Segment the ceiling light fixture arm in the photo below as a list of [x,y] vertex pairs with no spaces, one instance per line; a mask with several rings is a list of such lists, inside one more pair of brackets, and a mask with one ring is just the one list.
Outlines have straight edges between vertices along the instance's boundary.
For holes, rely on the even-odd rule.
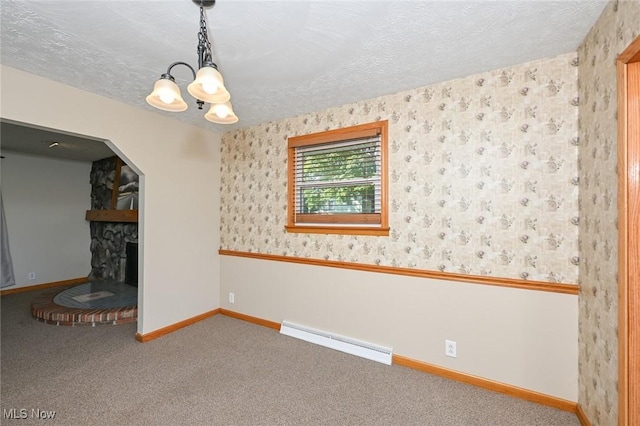
[[172,80],[173,81],[175,81],[171,73],[172,68],[178,65],[183,65],[187,67],[191,70],[194,80],[196,76],[196,72],[192,66],[185,62],[179,61],[171,64],[168,68],[166,73],[161,76],[161,78],[168,78]]
[[[178,61],[171,64],[168,68],[166,73],[161,75],[161,79],[168,79],[175,82],[175,78],[171,75],[171,71],[175,66],[179,65],[183,65],[187,67],[192,73],[194,80],[196,77],[196,72],[192,66],[185,62]],[[197,98],[196,102],[198,106],[198,109],[202,110],[205,102]]]

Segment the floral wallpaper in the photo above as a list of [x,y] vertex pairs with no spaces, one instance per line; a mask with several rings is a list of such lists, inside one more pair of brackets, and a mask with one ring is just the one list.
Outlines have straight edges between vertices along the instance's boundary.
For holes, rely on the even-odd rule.
[[579,199],[580,219],[580,236],[579,353],[579,403],[593,425],[617,425],[617,350],[617,261],[617,99],[616,58],[640,33],[640,1],[616,1],[609,4],[578,50],[580,103],[579,110],[579,164],[580,194]]
[[[221,249],[479,275],[575,284],[578,278],[578,180],[577,169],[578,137],[577,57],[573,53],[463,78],[225,133],[221,147]],[[390,233],[389,237],[298,234],[285,232],[287,196],[287,137],[387,119],[389,123],[389,185]]]

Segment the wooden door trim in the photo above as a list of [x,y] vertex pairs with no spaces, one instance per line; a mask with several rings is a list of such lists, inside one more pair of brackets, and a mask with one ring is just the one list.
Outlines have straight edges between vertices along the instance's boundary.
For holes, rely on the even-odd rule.
[[[637,71],[640,65],[631,66],[635,82],[629,85],[629,63],[637,64],[640,59],[640,37],[638,37],[617,57],[618,130],[618,321],[618,425],[623,426],[640,423],[640,405],[630,403],[637,400],[640,394],[640,383],[630,377],[637,378],[640,371],[640,338],[630,333],[631,329],[637,329],[640,312],[640,261],[639,233],[640,215],[637,208],[640,201],[640,183],[638,179],[638,168],[640,164],[640,124],[637,113],[629,115],[629,103],[633,98],[637,99],[640,95],[640,86],[637,81],[640,75]],[[629,96],[629,90],[633,90],[634,96]]]

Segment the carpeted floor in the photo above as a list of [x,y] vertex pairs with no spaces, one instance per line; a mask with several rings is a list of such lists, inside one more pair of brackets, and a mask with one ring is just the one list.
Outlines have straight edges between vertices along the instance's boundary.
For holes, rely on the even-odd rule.
[[[387,366],[283,336],[273,330],[220,315],[144,344],[135,341],[136,324],[60,327],[39,323],[29,316],[29,302],[38,292],[5,295],[1,299],[1,424],[118,425],[487,425],[529,426],[580,425],[575,414],[542,406],[398,366]],[[53,420],[33,419],[34,410],[56,411]],[[26,416],[23,420],[6,419],[12,414],[16,417]]]

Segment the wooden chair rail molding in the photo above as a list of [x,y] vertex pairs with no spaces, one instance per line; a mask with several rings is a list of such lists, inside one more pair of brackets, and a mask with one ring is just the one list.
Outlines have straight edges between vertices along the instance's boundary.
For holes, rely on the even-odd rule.
[[219,249],[219,255],[232,256],[274,261],[278,261],[311,265],[331,267],[364,271],[444,280],[515,288],[575,295],[578,295],[579,289],[578,284],[565,284],[504,278],[461,274],[417,269],[394,267],[316,259],[237,251]]

